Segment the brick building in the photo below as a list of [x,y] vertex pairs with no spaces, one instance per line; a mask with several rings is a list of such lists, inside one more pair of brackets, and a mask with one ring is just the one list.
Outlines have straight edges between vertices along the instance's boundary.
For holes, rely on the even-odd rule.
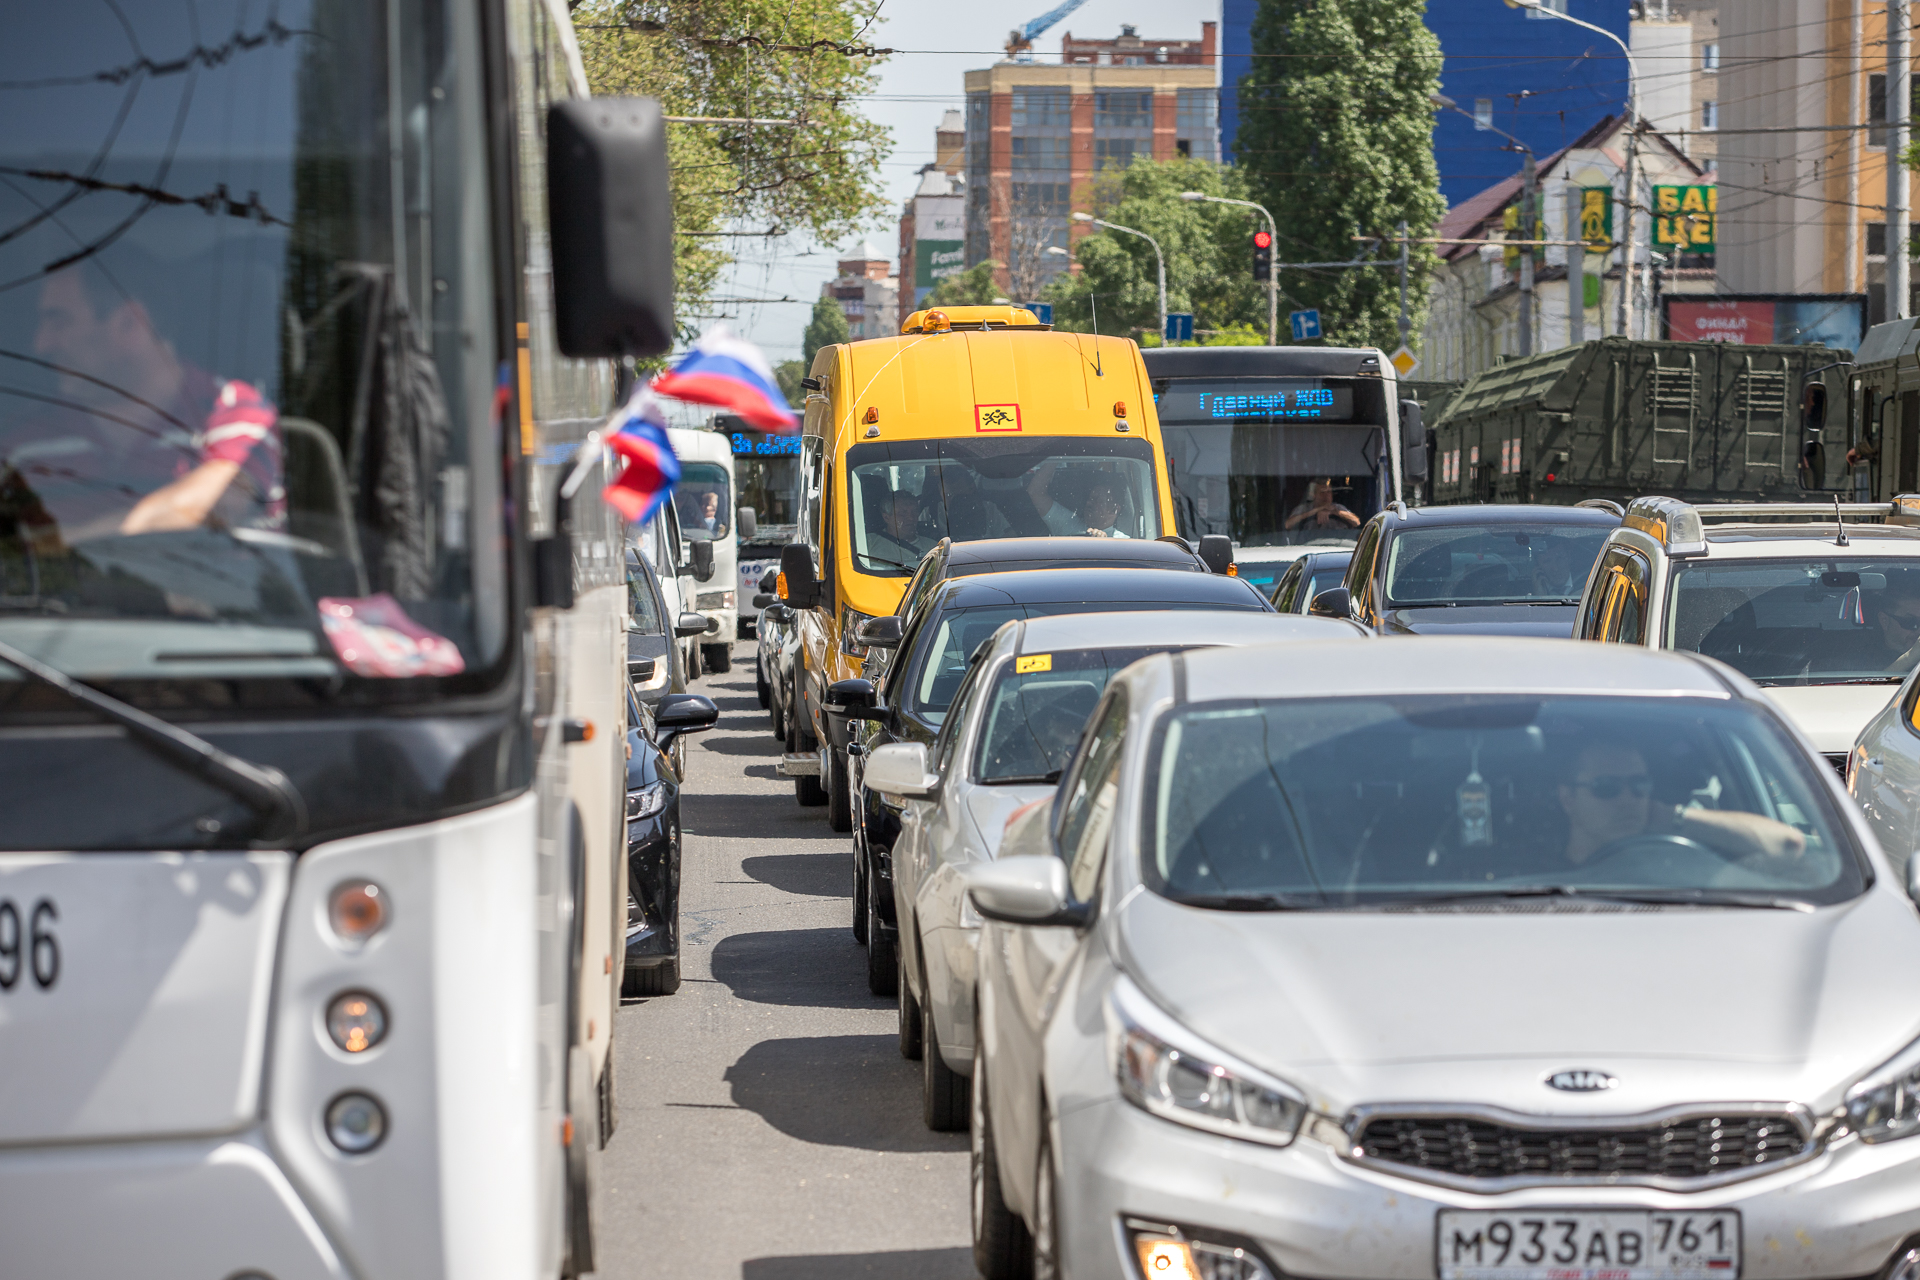
[[1067,248],[1075,232],[1069,213],[1086,206],[1088,186],[1101,170],[1126,167],[1137,156],[1218,160],[1216,23],[1208,21],[1197,40],[1150,39],[1125,26],[1114,40],[1063,37],[1061,63],[1007,61],[966,74],[966,263],[971,266],[990,258],[1003,264],[996,278],[1015,300],[1031,299],[1048,280],[1067,269],[1068,257],[1046,253],[1049,247]]
[[897,311],[899,282],[892,273],[890,261],[874,255],[870,246],[866,246],[869,256],[837,262],[837,278],[822,285],[822,294],[838,302],[846,318],[852,340],[889,336],[897,331]]

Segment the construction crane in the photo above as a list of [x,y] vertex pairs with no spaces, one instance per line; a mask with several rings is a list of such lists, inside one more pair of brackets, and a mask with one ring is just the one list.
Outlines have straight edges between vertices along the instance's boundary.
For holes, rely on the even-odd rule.
[[1022,61],[1032,61],[1032,42],[1047,30],[1087,2],[1087,0],[1066,0],[1046,13],[1011,31],[1005,47],[1009,57]]

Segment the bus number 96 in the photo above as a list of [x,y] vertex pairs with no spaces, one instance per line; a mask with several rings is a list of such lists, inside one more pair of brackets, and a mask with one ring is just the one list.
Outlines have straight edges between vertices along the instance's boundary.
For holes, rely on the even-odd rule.
[[0,897],[0,991],[11,991],[26,973],[30,973],[33,983],[41,989],[51,989],[59,975],[61,959],[58,941],[52,926],[60,920],[57,906],[49,899],[39,899],[25,914],[13,900]]

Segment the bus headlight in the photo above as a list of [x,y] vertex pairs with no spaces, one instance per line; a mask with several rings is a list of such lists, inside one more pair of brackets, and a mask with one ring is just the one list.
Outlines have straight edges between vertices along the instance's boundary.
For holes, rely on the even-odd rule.
[[324,1118],[327,1137],[341,1151],[350,1154],[362,1154],[373,1150],[383,1140],[387,1123],[383,1106],[369,1094],[350,1092],[337,1096],[327,1107]]
[[721,610],[735,608],[736,593],[731,590],[700,592],[696,598],[696,608],[700,610]]
[[380,886],[370,881],[352,880],[336,886],[329,899],[329,922],[335,934],[345,942],[356,944],[365,942],[384,928],[389,914],[387,898]]
[[365,992],[345,992],[334,998],[327,1010],[326,1025],[330,1037],[341,1050],[350,1054],[358,1054],[372,1048],[383,1040],[387,1027],[386,1011],[380,1001]]

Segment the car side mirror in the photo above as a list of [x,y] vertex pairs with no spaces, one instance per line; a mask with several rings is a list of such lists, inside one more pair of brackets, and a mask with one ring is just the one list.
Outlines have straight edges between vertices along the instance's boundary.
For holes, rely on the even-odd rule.
[[687,638],[705,634],[709,629],[711,624],[705,616],[695,612],[682,612],[675,621],[674,633],[677,638]]
[[1348,619],[1351,615],[1351,596],[1348,588],[1342,586],[1329,589],[1315,596],[1309,606],[1309,613],[1314,616],[1342,619]]
[[811,550],[803,543],[790,543],[782,548],[780,569],[775,590],[789,606],[797,609],[817,607],[820,599],[820,584],[814,569]]
[[757,536],[757,513],[752,506],[741,506],[736,509],[736,525],[738,537],[744,540],[749,540]]
[[755,594],[752,599],[752,605],[755,609],[766,611],[778,603],[777,597],[768,592],[763,591]]
[[1418,402],[1411,400],[1400,400],[1398,404],[1402,437],[1402,469],[1405,480],[1424,482],[1428,477],[1427,433],[1424,428],[1422,410]]
[[827,735],[835,749],[845,751],[851,739],[850,722],[857,720],[883,720],[884,712],[878,708],[877,695],[872,682],[864,678],[856,677],[837,681],[829,685],[823,698]]
[[862,785],[870,791],[912,798],[924,798],[937,789],[939,778],[929,770],[926,745],[919,742],[897,742],[880,746],[868,755],[862,773]]
[[1197,553],[1212,573],[1225,575],[1233,572],[1234,560],[1231,538],[1224,534],[1209,534],[1201,536]]
[[902,620],[897,614],[866,619],[854,627],[853,638],[856,644],[868,648],[892,649],[897,648],[902,638]]
[[719,712],[714,703],[706,696],[694,694],[668,694],[661,699],[653,714],[657,733],[657,744],[662,752],[669,750],[675,740],[683,735],[712,728],[717,721]]
[[758,590],[765,593],[772,594],[776,592],[779,573],[779,569],[769,569],[762,576],[758,584]]
[[701,582],[711,581],[715,572],[715,559],[713,542],[705,540],[691,542],[690,558],[695,578]]
[[985,918],[1009,924],[1084,926],[1091,916],[1089,905],[1072,901],[1066,863],[1061,858],[1045,855],[1001,857],[991,862],[973,864],[960,871],[973,907]]
[[547,113],[547,166],[554,318],[558,346],[564,355],[581,358],[659,355],[669,350],[675,337],[673,223],[665,124],[657,99],[602,97],[556,101]]

